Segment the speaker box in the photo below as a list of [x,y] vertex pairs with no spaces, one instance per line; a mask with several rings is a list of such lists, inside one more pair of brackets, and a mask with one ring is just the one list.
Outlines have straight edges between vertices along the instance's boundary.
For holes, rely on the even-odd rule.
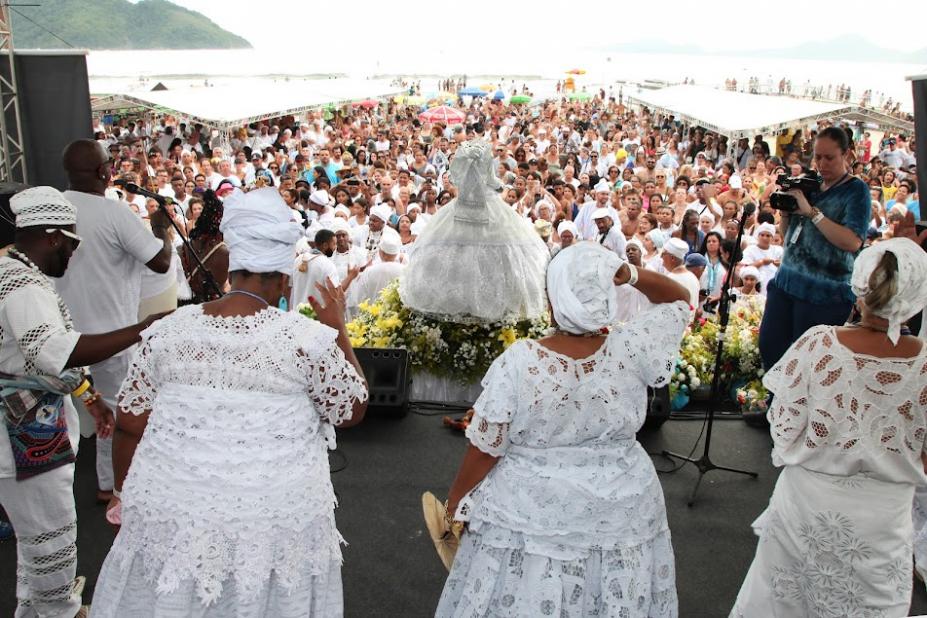
[[665,386],[657,389],[647,387],[647,397],[648,407],[645,421],[641,431],[654,431],[660,428],[670,417],[671,409],[669,393],[669,387]]
[[409,408],[409,396],[411,380],[410,361],[407,349],[354,348],[355,353],[367,380],[369,392],[369,399],[367,413],[398,418],[407,415]]

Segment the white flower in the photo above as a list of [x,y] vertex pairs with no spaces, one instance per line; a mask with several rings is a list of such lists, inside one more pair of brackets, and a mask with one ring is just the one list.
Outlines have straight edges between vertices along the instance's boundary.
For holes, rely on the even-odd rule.
[[701,386],[701,382],[698,377],[693,377],[691,384],[693,388],[697,388]]

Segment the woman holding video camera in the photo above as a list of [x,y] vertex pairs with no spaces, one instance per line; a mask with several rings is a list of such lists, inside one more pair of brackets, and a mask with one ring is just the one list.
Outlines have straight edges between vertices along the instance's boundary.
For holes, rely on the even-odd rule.
[[849,284],[855,257],[863,245],[871,213],[871,200],[868,187],[863,181],[850,175],[847,158],[850,142],[848,134],[841,128],[829,127],[819,132],[813,146],[814,167],[824,180],[819,190],[807,195],[796,189],[788,192],[797,201],[797,209],[791,213],[781,210],[779,229],[784,241],[784,253],[779,270],[767,288],[767,301],[759,336],[759,345],[764,367],[769,370],[807,329],[819,324],[841,325],[848,319],[855,298]]

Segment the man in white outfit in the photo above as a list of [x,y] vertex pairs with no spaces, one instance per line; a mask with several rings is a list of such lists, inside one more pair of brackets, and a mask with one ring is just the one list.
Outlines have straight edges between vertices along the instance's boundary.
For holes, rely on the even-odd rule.
[[319,294],[315,284],[325,285],[326,280],[330,280],[334,286],[341,286],[341,281],[334,263],[330,258],[334,254],[336,245],[335,232],[323,228],[316,232],[314,239],[315,247],[298,255],[295,259],[291,290],[289,310],[297,310],[299,305],[308,303],[308,297]]
[[611,214],[607,208],[599,208],[593,215],[593,221],[597,227],[599,234],[597,240],[603,247],[615,253],[621,258],[626,260],[626,246],[627,242],[620,227],[615,225]]
[[584,204],[575,218],[574,223],[578,229],[582,238],[586,240],[596,240],[599,236],[599,232],[593,216],[599,209],[606,209],[611,217],[613,222],[620,220],[619,214],[609,203],[611,196],[611,188],[605,180],[601,180],[595,187],[595,202],[592,202]]
[[380,261],[368,267],[358,276],[357,281],[348,289],[348,307],[352,310],[352,314],[356,316],[356,309],[359,304],[365,301],[375,301],[383,289],[391,282],[400,276],[405,265],[399,261],[401,241],[397,233],[387,229],[380,240],[378,250]]

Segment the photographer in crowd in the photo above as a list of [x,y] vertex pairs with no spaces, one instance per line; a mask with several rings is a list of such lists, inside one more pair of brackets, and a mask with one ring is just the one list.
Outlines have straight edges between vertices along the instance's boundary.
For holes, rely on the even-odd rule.
[[850,147],[850,140],[845,130],[829,126],[819,133],[813,145],[813,163],[823,181],[819,190],[806,194],[795,188],[786,193],[798,202],[795,212],[780,211],[779,231],[783,238],[784,254],[775,278],[769,282],[766,307],[759,335],[759,346],[764,367],[768,370],[807,329],[819,324],[840,325],[847,320],[855,299],[849,284],[855,256],[863,246],[871,213],[871,200],[866,182],[850,175],[847,158]]

